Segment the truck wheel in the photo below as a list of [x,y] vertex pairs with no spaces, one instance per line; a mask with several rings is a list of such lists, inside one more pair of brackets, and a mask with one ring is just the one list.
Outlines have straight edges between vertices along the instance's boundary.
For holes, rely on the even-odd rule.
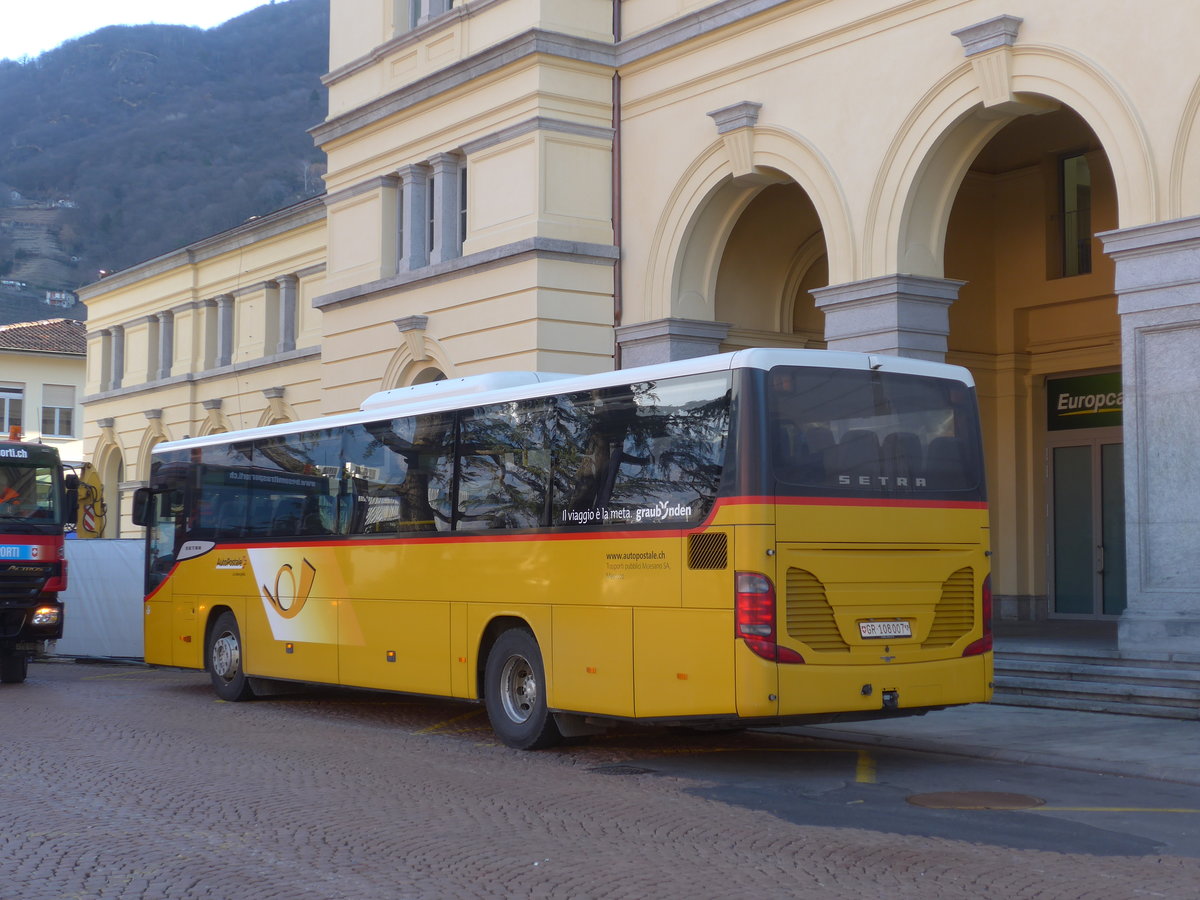
[[21,683],[25,681],[27,674],[28,656],[24,651],[16,650],[0,651],[0,683]]
[[524,628],[513,628],[501,634],[488,655],[485,671],[484,689],[487,712],[493,729],[502,742],[512,748],[524,750],[542,749],[560,742],[561,734],[547,708],[545,674],[539,647],[532,634]]
[[219,616],[211,631],[207,651],[207,664],[214,690],[221,699],[228,701],[241,701],[253,698],[253,692],[242,666],[242,647],[237,620],[233,613],[226,611]]

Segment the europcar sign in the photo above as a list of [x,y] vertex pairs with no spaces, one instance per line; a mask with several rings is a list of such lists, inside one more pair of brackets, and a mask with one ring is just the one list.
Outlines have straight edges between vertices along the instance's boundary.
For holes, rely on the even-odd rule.
[[1047,380],[1047,430],[1054,431],[1120,426],[1122,422],[1123,398],[1121,376],[1119,372]]

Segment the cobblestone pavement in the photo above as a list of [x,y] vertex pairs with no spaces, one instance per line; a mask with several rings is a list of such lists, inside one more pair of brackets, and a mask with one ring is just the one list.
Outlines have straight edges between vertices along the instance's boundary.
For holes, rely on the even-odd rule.
[[[218,702],[202,673],[138,667],[37,663],[26,684],[0,687],[0,899],[9,900],[216,898],[220,900],[524,897],[585,898],[956,898],[960,897],[1071,898],[1194,897],[1200,885],[1200,861],[1166,857],[1100,857],[1014,850],[950,840],[790,824],[770,815],[698,798],[685,778],[604,776],[632,753],[619,737],[535,754],[509,750],[493,740],[481,710],[471,705],[361,693],[334,692],[240,704]],[[657,739],[663,752],[688,752],[688,740],[674,735],[638,738],[635,752],[644,756]],[[742,740],[780,740],[778,736],[750,736]]]

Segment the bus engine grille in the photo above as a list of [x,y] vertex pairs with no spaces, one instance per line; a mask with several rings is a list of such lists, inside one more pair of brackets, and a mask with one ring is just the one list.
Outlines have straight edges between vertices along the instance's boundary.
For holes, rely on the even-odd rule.
[[965,567],[954,572],[943,584],[940,598],[935,608],[933,624],[926,639],[922,644],[922,648],[940,648],[949,646],[972,630],[974,623],[974,575],[972,567]]
[[788,568],[786,579],[786,629],[789,636],[802,642],[816,652],[837,652],[848,653],[850,648],[841,636],[823,584],[813,573],[798,568]]

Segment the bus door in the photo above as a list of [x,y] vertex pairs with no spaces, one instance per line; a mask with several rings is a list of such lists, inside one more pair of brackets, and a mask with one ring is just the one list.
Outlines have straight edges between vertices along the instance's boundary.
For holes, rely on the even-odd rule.
[[194,601],[185,595],[176,596],[175,579],[170,577],[175,570],[185,534],[184,488],[182,483],[166,477],[135,501],[141,508],[135,515],[135,520],[143,520],[147,529],[145,598],[145,657],[147,662],[167,665],[194,666],[202,644],[202,635],[196,635],[196,613]]

